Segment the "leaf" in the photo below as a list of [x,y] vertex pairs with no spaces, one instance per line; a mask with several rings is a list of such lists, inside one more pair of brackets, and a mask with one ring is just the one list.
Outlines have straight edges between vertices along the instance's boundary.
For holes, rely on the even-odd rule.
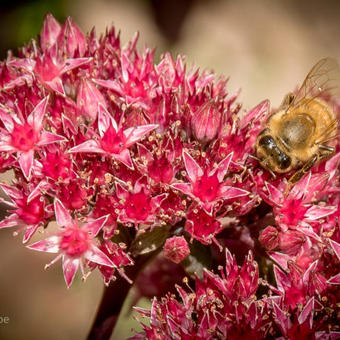
[[211,257],[210,248],[204,245],[197,241],[195,241],[189,245],[190,249],[190,255],[183,260],[181,264],[188,275],[193,278],[197,277],[201,280],[203,277],[203,269],[206,268],[208,269],[211,268],[211,261],[212,263]]
[[169,231],[169,227],[157,227],[149,231],[148,231],[137,236],[133,241],[129,250],[133,256],[147,254],[156,250],[162,246],[167,238],[170,234]]

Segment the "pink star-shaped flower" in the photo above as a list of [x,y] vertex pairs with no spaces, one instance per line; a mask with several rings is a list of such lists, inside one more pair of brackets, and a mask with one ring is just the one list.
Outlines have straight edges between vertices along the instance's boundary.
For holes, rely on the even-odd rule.
[[208,214],[212,213],[213,208],[219,201],[243,196],[248,195],[248,191],[235,187],[230,186],[225,184],[224,178],[228,170],[233,154],[231,153],[218,164],[217,167],[210,171],[202,169],[196,162],[187,152],[183,152],[183,156],[186,169],[190,183],[176,183],[172,185],[172,187],[184,193],[198,202]]
[[57,142],[65,141],[64,137],[43,130],[43,122],[48,103],[49,97],[47,96],[37,104],[34,109],[26,119],[22,117],[22,113],[17,115],[8,108],[0,105],[0,117],[6,129],[0,128],[0,151],[4,151],[12,153],[16,152],[18,161],[22,172],[28,181],[30,177],[34,158],[34,151],[41,146]]
[[105,108],[101,105],[99,105],[98,124],[99,136],[98,140],[90,139],[70,149],[69,152],[73,153],[82,152],[93,152],[111,156],[124,164],[129,168],[133,168],[133,164],[130,156],[129,147],[133,145],[149,132],[157,128],[158,124],[152,124],[135,127],[133,127],[123,130],[122,127],[118,126],[115,120]]
[[310,173],[296,184],[287,196],[280,190],[268,182],[265,183],[268,195],[263,195],[264,200],[273,206],[277,224],[285,231],[289,228],[295,228],[299,227],[299,230],[303,230],[308,235],[318,239],[311,227],[314,221],[324,218],[336,212],[337,208],[334,206],[324,206],[312,203],[315,197],[322,191],[328,180],[328,176],[325,174],[313,174]]
[[15,231],[14,235],[17,235],[21,230],[25,230],[23,239],[23,243],[27,243],[39,227],[45,224],[47,219],[52,216],[52,205],[47,205],[45,200],[41,199],[40,190],[33,189],[29,195],[14,187],[2,184],[1,185],[2,190],[8,195],[12,202],[4,201],[8,206],[14,209],[11,214],[0,222],[0,229],[20,226],[19,230]]
[[103,266],[114,267],[112,261],[96,246],[95,238],[106,222],[109,216],[103,216],[79,227],[77,219],[73,220],[71,216],[60,200],[56,198],[54,202],[54,208],[57,223],[60,229],[57,234],[27,246],[30,249],[52,253],[58,253],[60,254],[45,267],[47,268],[62,257],[62,262],[64,277],[68,288],[71,284],[79,267],[80,267],[83,277],[85,278],[83,259],[85,259]]

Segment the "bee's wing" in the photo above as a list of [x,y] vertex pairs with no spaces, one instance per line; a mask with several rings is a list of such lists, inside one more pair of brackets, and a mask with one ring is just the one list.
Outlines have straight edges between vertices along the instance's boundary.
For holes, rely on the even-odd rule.
[[336,60],[332,58],[324,58],[315,64],[306,77],[302,85],[299,89],[297,93],[293,98],[287,109],[298,106],[300,101],[305,98],[313,99],[317,97],[321,97],[327,100],[336,95],[339,95],[340,83],[340,71],[339,66]]

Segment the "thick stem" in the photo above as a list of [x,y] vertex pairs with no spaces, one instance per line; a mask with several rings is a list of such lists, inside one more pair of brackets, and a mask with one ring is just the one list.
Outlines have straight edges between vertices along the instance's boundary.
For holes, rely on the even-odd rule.
[[[116,281],[112,282],[109,286],[105,288],[97,313],[87,339],[90,340],[108,340],[110,338],[115,326],[126,298],[132,285],[128,283],[125,279],[119,276]],[[126,275],[134,282],[146,263],[154,254],[154,253],[136,257],[135,259],[135,263],[133,266],[126,268]]]

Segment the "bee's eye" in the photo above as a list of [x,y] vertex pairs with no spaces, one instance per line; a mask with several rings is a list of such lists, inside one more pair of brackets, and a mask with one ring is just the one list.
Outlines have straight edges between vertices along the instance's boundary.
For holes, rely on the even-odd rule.
[[278,164],[280,168],[281,169],[283,170],[288,168],[291,164],[291,160],[289,156],[282,152],[280,152],[280,154],[278,156]]
[[270,150],[276,147],[276,144],[274,140],[271,136],[265,135],[267,136],[261,137],[259,141],[259,145],[263,147],[265,149]]

